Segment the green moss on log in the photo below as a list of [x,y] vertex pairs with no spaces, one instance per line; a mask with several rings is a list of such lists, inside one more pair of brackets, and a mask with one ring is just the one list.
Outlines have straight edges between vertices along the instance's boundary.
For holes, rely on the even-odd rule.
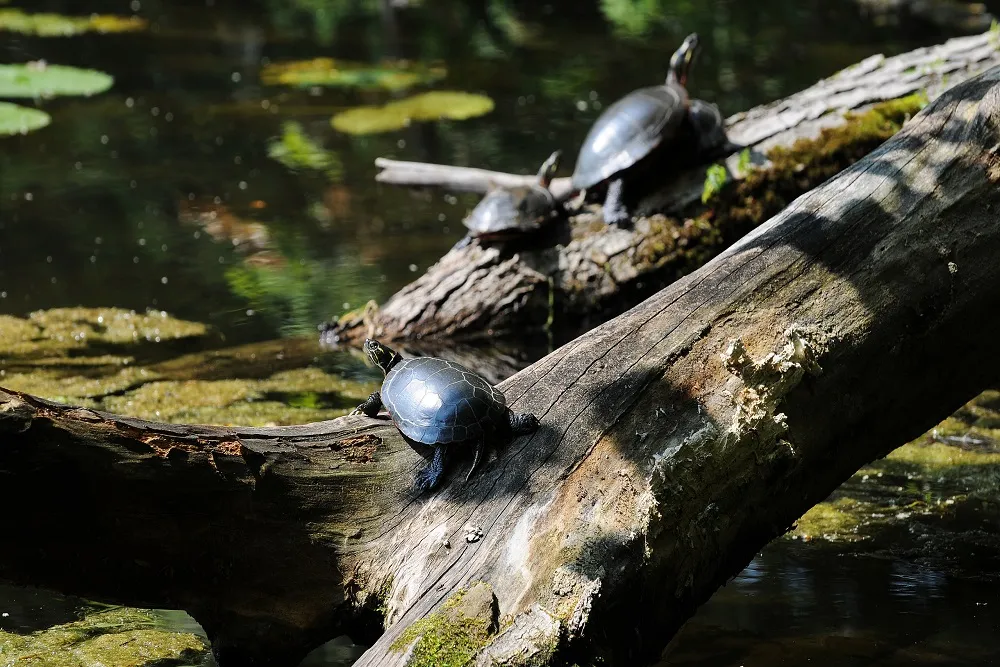
[[412,624],[391,644],[391,649],[398,652],[406,651],[412,645],[412,652],[408,663],[409,667],[462,667],[469,664],[480,650],[487,645],[498,629],[496,602],[491,587],[482,581],[469,588],[459,590],[448,599],[440,610]]
[[651,216],[639,223],[645,239],[639,246],[635,262],[646,271],[666,270],[668,279],[679,277],[701,266],[727,246],[785,208],[791,201],[825,181],[868,154],[895,134],[906,121],[926,105],[927,99],[923,92],[879,104],[864,112],[846,114],[844,124],[823,129],[816,138],[798,140],[790,147],[776,147],[767,154],[769,166],[751,171],[744,179],[727,183],[708,203],[708,208],[696,203],[689,217],[682,220],[660,215]]

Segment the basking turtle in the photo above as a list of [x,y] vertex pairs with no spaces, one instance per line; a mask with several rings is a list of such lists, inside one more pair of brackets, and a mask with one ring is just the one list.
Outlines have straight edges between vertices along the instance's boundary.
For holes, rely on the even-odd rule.
[[483,378],[460,364],[434,357],[404,358],[395,351],[372,339],[366,339],[362,348],[370,361],[386,374],[380,391],[374,392],[351,413],[374,417],[384,404],[397,428],[409,439],[436,448],[430,465],[418,474],[417,485],[421,490],[435,488],[443,471],[446,451],[449,445],[468,444],[475,447],[474,461],[465,480],[470,479],[479,464],[484,446],[488,441],[499,444],[508,441],[513,437],[534,432],[539,426],[538,418],[529,413],[514,414],[507,405],[504,395]]
[[557,215],[561,207],[548,188],[559,166],[562,151],[556,150],[544,161],[537,174],[537,183],[519,187],[492,187],[462,223],[471,231],[455,247],[467,246],[472,239],[493,240],[508,238],[538,230]]
[[603,214],[607,224],[622,225],[629,221],[636,196],[627,190],[640,165],[647,167],[672,150],[676,151],[669,159],[678,164],[695,161],[727,142],[717,108],[707,103],[691,100],[685,87],[691,66],[700,50],[698,34],[690,34],[671,57],[669,72],[664,84],[635,90],[608,107],[591,128],[581,147],[572,178],[573,191],[583,190],[587,199],[598,197],[604,192]]

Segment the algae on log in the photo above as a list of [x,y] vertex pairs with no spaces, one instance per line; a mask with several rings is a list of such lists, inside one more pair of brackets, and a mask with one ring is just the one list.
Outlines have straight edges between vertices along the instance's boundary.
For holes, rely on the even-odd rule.
[[460,483],[467,461],[451,470],[441,489],[423,496],[413,491],[412,474],[426,463],[385,420],[356,416],[301,427],[229,428],[156,424],[63,406],[13,392],[0,393],[0,478],[19,509],[5,520],[0,577],[137,605],[186,608],[206,627],[221,665],[294,665],[308,648],[340,633],[382,632],[357,667],[416,665],[420,659],[479,664],[544,665],[587,652],[611,665],[637,665],[654,658],[679,625],[764,545],[866,463],[923,432],[996,379],[1000,364],[990,332],[1000,328],[1000,228],[994,222],[1000,199],[1000,71],[998,67],[941,95],[885,144],[695,271],[628,312],[563,346],[501,384],[513,408],[540,416],[540,429],[501,448],[467,484]]
[[[350,312],[324,326],[322,338],[327,344],[351,344],[372,335],[388,340],[432,338],[472,339],[552,329],[562,341],[616,315],[699,266],[792,201],[874,149],[895,132],[910,115],[950,84],[1000,63],[1000,37],[993,31],[892,57],[873,56],[795,95],[727,118],[727,130],[733,142],[750,147],[754,169],[747,171],[734,154],[725,162],[734,181],[749,176],[744,183],[731,183],[705,206],[700,200],[706,175],[705,166],[669,177],[671,182],[639,204],[640,217],[631,231],[606,227],[592,206],[546,237],[533,236],[505,246],[473,244],[450,251],[420,277],[399,291],[379,307]],[[376,177],[385,183],[485,191],[491,180],[514,183],[534,178],[464,168],[382,161],[385,170]],[[568,178],[554,180],[553,192],[569,191]]]

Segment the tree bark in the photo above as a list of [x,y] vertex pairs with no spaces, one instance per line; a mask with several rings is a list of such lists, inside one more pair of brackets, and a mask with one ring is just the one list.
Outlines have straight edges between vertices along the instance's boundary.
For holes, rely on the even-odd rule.
[[482,665],[547,665],[580,651],[602,655],[610,665],[636,665],[652,659],[684,620],[763,546],[863,465],[928,429],[995,379],[1000,367],[992,334],[1000,325],[1000,187],[1000,70],[999,66],[943,94],[884,146],[804,197],[701,268],[624,314],[564,346],[500,384],[514,409],[539,415],[541,428],[500,448],[469,483],[462,483],[468,458],[453,466],[441,490],[421,495],[412,490],[412,474],[425,463],[384,419],[353,417],[293,428],[237,428],[157,424],[64,406],[10,391],[0,392],[0,476],[11,511],[5,516],[0,577],[131,604],[186,608],[206,627],[222,665],[292,665],[311,647],[346,630],[362,642],[384,612],[385,629],[357,665],[438,665],[449,650]]
[[[861,143],[831,173],[820,172],[812,178],[789,178],[783,200],[770,195],[779,185],[765,182],[752,197],[703,205],[700,200],[706,175],[705,165],[676,175],[641,202],[633,230],[606,227],[594,206],[544,237],[535,236],[504,245],[471,245],[450,251],[420,277],[379,306],[348,314],[326,326],[322,339],[329,344],[355,344],[368,334],[388,340],[442,339],[469,340],[550,329],[563,341],[620,313],[699,266],[792,200],[878,145]],[[773,167],[766,156],[776,147],[792,148],[800,139],[815,139],[823,131],[844,126],[846,111],[868,109],[875,103],[926,90],[931,100],[950,84],[1000,63],[997,36],[991,32],[888,58],[874,56],[788,98],[731,116],[726,122],[731,141],[750,148],[751,163],[761,171]],[[393,184],[484,192],[491,182],[518,184],[532,178],[483,170],[383,160],[378,180]],[[745,177],[736,154],[724,161],[731,179]],[[556,179],[552,185],[560,195],[569,188],[568,179]],[[747,215],[745,210],[759,208],[756,215]]]

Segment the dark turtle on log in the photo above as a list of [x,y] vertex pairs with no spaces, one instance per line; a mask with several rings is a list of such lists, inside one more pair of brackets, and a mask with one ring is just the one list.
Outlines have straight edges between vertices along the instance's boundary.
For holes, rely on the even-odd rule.
[[492,187],[462,223],[471,231],[455,246],[463,247],[475,239],[488,241],[508,239],[538,230],[556,218],[563,208],[548,189],[559,165],[562,151],[556,150],[544,161],[537,174],[537,182],[523,187]]
[[366,339],[363,348],[369,360],[386,374],[380,392],[374,392],[351,413],[374,417],[384,404],[394,423],[407,439],[436,448],[431,464],[417,475],[416,486],[422,490],[435,488],[444,469],[446,451],[450,445],[474,446],[474,460],[465,481],[471,478],[479,463],[486,443],[502,444],[517,436],[534,432],[539,426],[538,418],[529,413],[514,414],[507,405],[504,395],[478,374],[457,363],[434,357],[403,358],[400,354],[375,340]]
[[594,200],[604,193],[603,215],[607,224],[624,225],[629,221],[638,195],[631,186],[638,172],[649,171],[653,165],[676,166],[692,164],[714,157],[727,142],[722,119],[716,106],[702,101],[690,99],[686,87],[689,71],[700,49],[698,34],[690,34],[671,58],[669,71],[664,84],[635,90],[607,108],[591,128],[581,147],[572,178],[573,191],[584,191],[586,200]]

